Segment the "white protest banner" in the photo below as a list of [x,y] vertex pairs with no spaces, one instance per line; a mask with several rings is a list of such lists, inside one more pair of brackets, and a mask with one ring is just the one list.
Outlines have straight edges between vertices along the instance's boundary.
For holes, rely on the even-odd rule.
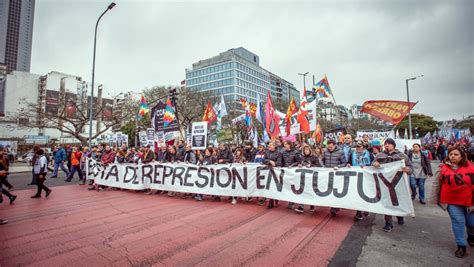
[[151,189],[199,194],[244,197],[263,197],[311,205],[352,209],[397,216],[415,215],[407,176],[401,170],[404,166],[404,161],[399,161],[382,165],[382,168],[366,167],[362,168],[358,167],[343,168],[336,170],[329,168],[271,168],[264,165],[254,164],[226,164],[201,166],[192,164],[176,163],[120,164],[113,164],[105,166],[89,158],[86,173],[88,179],[94,179],[95,183],[101,185],[136,190]]
[[394,139],[394,140],[396,144],[396,149],[400,151],[400,152],[404,152],[406,146],[408,150],[412,149],[413,144],[421,144],[421,140],[419,139]]
[[367,136],[370,142],[371,141],[375,139],[378,139],[382,141],[386,139],[387,138],[395,138],[394,136],[394,132],[392,131],[384,131],[380,132],[372,131],[365,132],[367,131],[357,131],[357,138],[362,139],[364,135],[368,135]]
[[203,122],[193,122],[192,124],[192,128],[191,132],[192,136],[192,142],[191,142],[193,150],[198,149],[205,149],[207,145],[208,122],[206,121]]

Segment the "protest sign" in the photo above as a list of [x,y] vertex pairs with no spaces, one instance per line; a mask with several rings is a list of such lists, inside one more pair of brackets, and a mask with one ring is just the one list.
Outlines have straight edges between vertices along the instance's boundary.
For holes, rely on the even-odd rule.
[[331,168],[271,168],[267,166],[258,164],[226,164],[201,166],[192,164],[177,163],[113,164],[106,166],[92,159],[88,159],[86,174],[88,179],[93,179],[96,184],[107,186],[136,190],[151,189],[199,194],[244,197],[263,197],[305,204],[359,210],[383,214],[398,216],[414,215],[414,211],[407,176],[401,170],[404,166],[404,161],[399,161],[382,165],[382,168],[368,167],[352,167],[335,170]]
[[387,138],[394,138],[394,132],[392,131],[382,131],[384,132],[371,131],[365,132],[367,131],[357,131],[357,138],[362,139],[364,135],[367,135],[370,142],[371,141],[375,139],[378,139],[382,141],[386,139]]
[[192,125],[192,149],[205,149],[207,145],[207,139],[208,123],[206,122],[193,122]]

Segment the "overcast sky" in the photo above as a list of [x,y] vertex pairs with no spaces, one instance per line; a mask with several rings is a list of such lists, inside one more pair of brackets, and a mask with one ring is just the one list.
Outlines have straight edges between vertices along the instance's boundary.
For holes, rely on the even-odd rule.
[[[214,1],[115,1],[117,5],[102,18],[98,33],[96,71],[96,81],[104,84],[110,95],[131,90],[136,92],[155,85],[178,85],[185,77],[185,68],[190,68],[192,63],[208,58],[230,49],[242,46],[260,56],[260,65],[301,88],[304,82],[298,72],[308,72],[318,80],[326,73],[338,104],[348,106],[378,99],[406,100],[405,80],[423,73],[424,77],[410,82],[410,100],[419,102],[414,112],[427,114],[440,121],[474,114],[474,1],[449,0],[445,1]],[[91,80],[94,25],[98,17],[111,1],[58,1],[36,0],[31,73],[43,74],[53,70],[80,76],[87,81]],[[308,87],[312,79],[307,78]]]

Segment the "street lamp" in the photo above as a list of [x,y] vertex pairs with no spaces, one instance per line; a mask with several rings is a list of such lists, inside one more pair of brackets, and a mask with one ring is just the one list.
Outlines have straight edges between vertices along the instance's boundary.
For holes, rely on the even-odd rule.
[[[415,79],[423,77],[425,75],[420,75],[415,77],[407,79],[406,80],[407,97],[407,101],[408,107],[410,106],[409,89],[408,81],[415,80]],[[408,112],[409,130],[409,139],[412,139],[412,130],[411,115],[410,108]]]
[[306,75],[310,72],[305,72],[307,73],[299,73],[297,74],[303,76],[304,86],[304,91],[306,87],[305,79]]
[[112,9],[116,4],[113,2],[111,3],[110,3],[106,10],[100,15],[96,23],[95,29],[94,40],[93,57],[92,78],[91,98],[90,102],[89,117],[89,139],[88,143],[90,148],[92,144],[92,131],[93,111],[93,105],[94,87],[95,69],[95,65],[96,47],[97,31],[98,25],[100,20],[106,12]]

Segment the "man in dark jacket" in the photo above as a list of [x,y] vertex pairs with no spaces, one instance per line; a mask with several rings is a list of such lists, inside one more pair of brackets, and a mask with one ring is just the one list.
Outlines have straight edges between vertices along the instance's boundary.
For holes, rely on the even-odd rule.
[[246,142],[245,140],[244,152],[244,156],[248,163],[249,162],[255,162],[256,149],[253,147],[253,143],[252,142],[247,140]]
[[233,161],[233,157],[232,153],[229,148],[225,145],[221,143],[219,146],[219,149],[217,157],[217,161],[219,164],[223,164],[232,163]]
[[61,145],[57,145],[54,154],[54,169],[51,178],[56,178],[58,173],[58,169],[61,168],[61,169],[65,174],[66,172],[66,177],[69,176],[69,172],[64,165],[64,163],[66,160],[66,152],[64,148],[63,149]]
[[[336,142],[333,140],[329,140],[327,144],[327,148],[324,152],[323,161],[324,167],[334,168],[337,169],[337,168],[346,166],[346,158],[343,151],[338,147],[336,146]],[[331,208],[330,212],[333,217],[336,216],[336,215],[339,210],[338,208]]]
[[[403,160],[405,162],[405,166],[402,171],[410,175],[413,171],[411,162],[407,155],[397,150],[395,141],[391,138],[387,138],[384,143],[384,150],[376,155],[374,160],[372,164],[375,167],[380,167],[380,165],[392,162],[397,161]],[[385,215],[385,225],[383,229],[385,232],[389,232],[393,229],[392,216],[388,215]],[[397,217],[398,224],[403,225],[404,223],[404,217]]]
[[[276,167],[282,167],[282,160],[283,162],[282,156],[280,152],[278,152],[275,142],[270,142],[267,149],[265,153],[264,159],[262,164],[266,165],[271,168]],[[269,209],[274,207],[276,203],[277,204],[278,204],[278,200],[276,200],[270,199],[269,202],[268,207]],[[266,201],[265,200],[264,198],[259,201],[259,205],[264,205],[262,204]]]

